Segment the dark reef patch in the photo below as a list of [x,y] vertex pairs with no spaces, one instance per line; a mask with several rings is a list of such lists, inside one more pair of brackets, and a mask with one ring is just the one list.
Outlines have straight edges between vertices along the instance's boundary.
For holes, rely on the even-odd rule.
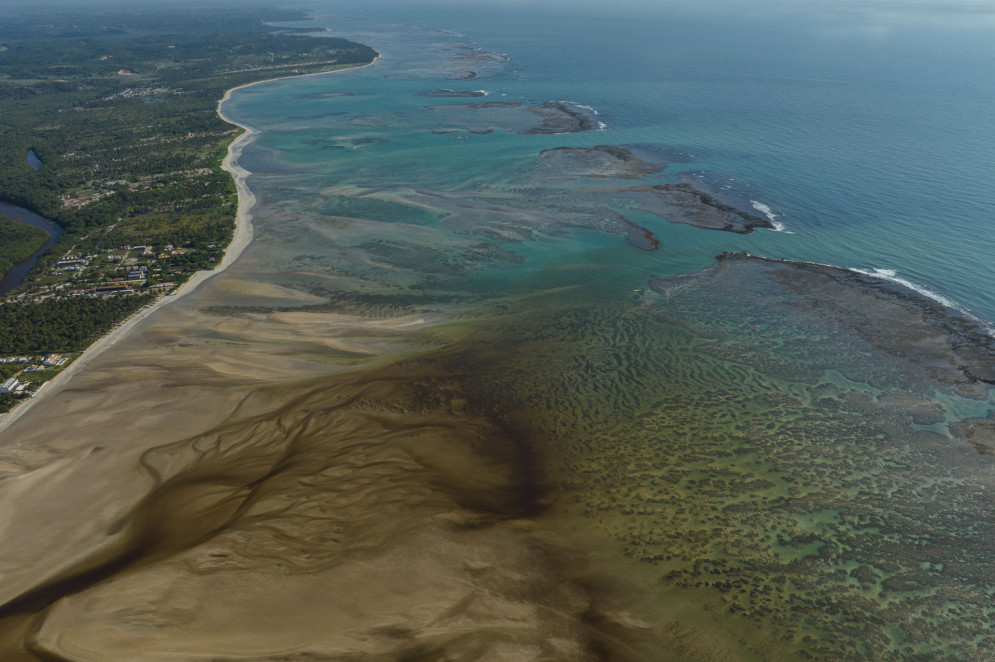
[[705,229],[712,229],[750,235],[756,228],[775,229],[774,224],[769,220],[723,202],[713,195],[701,190],[686,182],[676,182],[619,189],[619,193],[632,198],[639,204],[638,208],[665,218],[672,222],[686,224]]
[[973,387],[995,384],[995,340],[981,323],[956,310],[893,281],[838,267],[757,257],[744,253],[725,253],[717,256],[719,269],[742,261],[766,265],[770,277],[809,302],[834,322],[851,328],[875,348],[928,369],[932,377],[943,383],[974,391]]
[[437,104],[425,106],[426,110],[437,113],[443,123],[437,129],[445,130],[457,128],[472,131],[481,131],[489,129],[499,129],[522,135],[548,135],[589,131],[598,127],[595,111],[569,102],[551,101],[541,104],[517,101],[482,101],[478,102]]
[[593,130],[598,126],[592,115],[593,111],[586,111],[572,104],[559,101],[551,101],[535,106],[531,106],[526,109],[540,120],[540,125],[519,132],[523,134],[548,134],[573,133]]
[[660,167],[639,158],[629,149],[612,145],[600,145],[593,148],[561,147],[543,150],[539,155],[544,164],[554,169],[559,176],[568,177],[584,176],[595,178],[608,178],[635,179],[660,172]]
[[660,242],[654,235],[651,230],[641,226],[622,216],[620,219],[626,226],[629,230],[626,236],[629,244],[647,251],[653,251],[659,248]]
[[991,420],[974,420],[958,426],[958,432],[964,436],[971,445],[980,455],[991,456],[995,456],[995,421]]

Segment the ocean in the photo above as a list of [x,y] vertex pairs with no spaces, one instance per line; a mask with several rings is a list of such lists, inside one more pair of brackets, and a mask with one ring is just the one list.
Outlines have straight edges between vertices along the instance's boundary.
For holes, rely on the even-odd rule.
[[[723,5],[706,11],[662,4],[371,3],[359,7],[315,6],[312,21],[282,26],[317,26],[374,47],[383,55],[371,68],[259,84],[233,93],[225,113],[263,132],[239,159],[257,196],[254,246],[232,268],[239,275],[319,297],[321,308],[373,318],[422,313],[442,322],[410,339],[404,360],[450,366],[461,397],[507,427],[534,452],[545,494],[535,516],[550,539],[590,551],[608,585],[638,585],[632,607],[651,623],[635,647],[652,652],[654,642],[679,659],[992,659],[995,648],[989,629],[994,491],[990,332],[995,324],[993,194],[995,132],[992,15],[972,5],[948,10],[924,4]],[[248,298],[230,300],[227,313],[273,305]],[[750,233],[715,228],[728,222],[760,224]],[[742,252],[787,263],[717,255]]]

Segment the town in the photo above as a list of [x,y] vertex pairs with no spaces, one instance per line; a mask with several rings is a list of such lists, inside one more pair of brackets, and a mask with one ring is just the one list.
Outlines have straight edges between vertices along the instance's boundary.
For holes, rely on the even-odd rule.
[[0,357],[0,412],[8,411],[21,401],[35,396],[41,388],[71,362],[79,354],[57,353],[44,355],[12,356]]
[[190,266],[204,262],[205,267],[212,268],[223,252],[214,244],[209,245],[197,255],[198,251],[189,244],[178,247],[168,244],[159,249],[152,245],[128,245],[115,248],[102,249],[94,253],[82,254],[72,251],[57,262],[47,276],[39,279],[37,285],[56,290],[68,290],[68,294],[74,296],[113,296],[133,294],[139,288],[146,288],[153,291],[168,291],[187,278],[194,269]]
[[197,270],[213,268],[223,256],[223,249],[215,244],[196,246],[190,241],[180,246],[169,244],[159,247],[147,244],[98,249],[83,253],[74,248],[53,265],[47,273],[36,275],[30,287],[14,295],[12,299],[39,300],[56,297],[99,297],[124,296],[141,292],[167,294],[184,282]]

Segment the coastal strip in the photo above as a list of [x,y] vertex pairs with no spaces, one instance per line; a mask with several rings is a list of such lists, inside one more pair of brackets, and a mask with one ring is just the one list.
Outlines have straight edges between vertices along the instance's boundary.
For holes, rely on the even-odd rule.
[[374,65],[380,58],[379,53],[372,61],[366,64],[328,71],[294,76],[285,76],[253,82],[228,89],[218,103],[216,112],[224,121],[243,129],[243,133],[230,143],[221,167],[232,176],[236,187],[238,203],[233,236],[219,265],[213,269],[196,272],[172,294],[163,296],[126,319],[88,347],[73,363],[53,378],[32,398],[20,404],[9,412],[0,416],[0,434],[39,402],[61,391],[75,374],[86,368],[93,360],[115,345],[140,323],[154,313],[196,290],[201,284],[230,267],[250,244],[254,235],[251,211],[257,200],[246,182],[250,173],[238,164],[238,159],[245,147],[259,135],[259,130],[239,123],[224,113],[223,107],[234,92],[252,86],[284,79],[333,74],[348,69],[354,69]]

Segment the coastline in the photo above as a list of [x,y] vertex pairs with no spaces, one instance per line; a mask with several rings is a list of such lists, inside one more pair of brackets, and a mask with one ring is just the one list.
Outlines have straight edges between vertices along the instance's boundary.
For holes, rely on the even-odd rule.
[[35,396],[0,417],[0,433],[2,433],[36,404],[61,391],[75,374],[86,368],[90,362],[115,345],[137,325],[155,312],[177,301],[194,291],[209,279],[229,268],[250,244],[254,235],[251,211],[257,200],[247,184],[247,178],[251,173],[238,165],[237,160],[245,146],[251,143],[260,132],[255,128],[236,122],[223,112],[223,105],[231,96],[233,92],[256,85],[285,79],[334,74],[342,71],[372,66],[380,59],[379,53],[372,61],[366,64],[329,71],[279,77],[257,81],[230,88],[218,102],[216,113],[226,122],[244,130],[229,146],[220,168],[232,175],[236,188],[238,200],[234,234],[219,265],[211,270],[203,270],[195,273],[173,293],[165,295],[123,321],[93,343],[68,367],[48,382]]
[[[345,246],[410,237],[417,275],[436,278],[417,292],[438,300],[439,270],[424,234],[406,236],[404,220],[385,229],[328,224],[310,186],[268,220],[268,177],[248,188],[244,147],[274,135],[248,112],[286,119],[301,105],[294,91],[346,90],[391,98],[383,70],[349,79],[277,84],[239,96],[217,89],[218,108],[257,126],[231,132],[221,165],[236,182],[235,231],[213,271],[197,272],[170,299],[197,292],[181,305],[125,330],[40,408],[3,434],[13,448],[0,462],[3,593],[0,648],[34,656],[161,662],[170,658],[506,657],[772,660],[923,656],[950,649],[952,657],[984,658],[985,581],[993,514],[986,511],[995,427],[978,412],[995,410],[985,389],[964,373],[959,330],[932,323],[934,308],[843,268],[724,252],[708,267],[662,279],[661,290],[646,291],[646,273],[676,255],[716,244],[667,241],[685,230],[621,216],[630,248],[660,249],[655,260],[624,247],[613,223],[606,240],[567,244],[554,234],[555,256],[532,279],[531,262],[473,300],[415,305],[383,288],[326,277]],[[349,177],[359,160],[332,157],[323,195],[355,196],[365,182],[385,185],[383,195],[431,208],[430,190],[393,185],[394,160],[370,149],[362,176]],[[368,329],[412,325],[390,310],[439,316],[441,327],[401,338]],[[506,203],[540,216],[547,201],[527,189]],[[384,251],[383,266],[404,269],[406,256]],[[463,163],[499,170],[473,151]],[[238,267],[199,290],[201,283],[240,259]],[[460,160],[446,169],[464,181]],[[243,100],[243,116],[223,104]]]

